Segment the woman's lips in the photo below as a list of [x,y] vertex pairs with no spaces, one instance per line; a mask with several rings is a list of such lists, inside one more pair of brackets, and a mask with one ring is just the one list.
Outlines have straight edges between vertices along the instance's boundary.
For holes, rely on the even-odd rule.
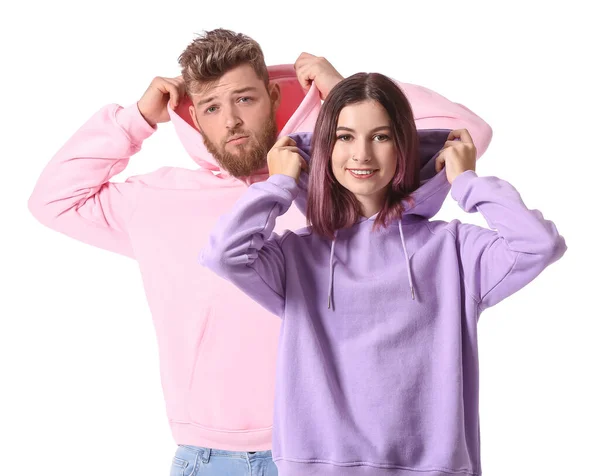
[[346,169],[354,178],[361,179],[367,179],[373,177],[377,171],[377,169]]

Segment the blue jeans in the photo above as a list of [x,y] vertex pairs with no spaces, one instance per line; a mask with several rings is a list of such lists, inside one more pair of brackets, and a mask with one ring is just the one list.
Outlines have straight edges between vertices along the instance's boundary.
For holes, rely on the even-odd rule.
[[180,445],[173,460],[170,476],[277,476],[277,469],[272,459],[271,451],[259,451],[254,453],[229,451],[184,445]]

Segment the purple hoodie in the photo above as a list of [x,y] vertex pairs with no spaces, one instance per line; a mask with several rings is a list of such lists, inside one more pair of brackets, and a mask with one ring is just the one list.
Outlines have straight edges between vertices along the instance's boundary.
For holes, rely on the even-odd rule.
[[[480,177],[473,171],[464,172],[449,186],[445,169],[435,174],[434,161],[449,131],[421,130],[421,186],[414,194],[414,206],[408,206],[402,218],[381,231],[372,231],[374,217],[361,219],[353,227],[338,230],[334,242],[317,235],[308,228],[280,235],[272,234],[276,218],[286,212],[295,198],[299,207],[304,208],[306,176],[298,184],[291,176],[273,175],[265,182],[252,184],[230,213],[220,219],[201,258],[204,264],[228,280],[282,319],[277,365],[273,454],[281,476],[303,475],[434,476],[481,475],[478,406],[478,372],[477,321],[482,311],[522,288],[565,253],[566,247],[554,224],[537,211],[528,209],[512,185],[495,177]],[[429,221],[438,211],[449,191],[465,212],[481,212],[491,229],[458,222]],[[303,152],[309,152],[309,135],[294,136]]]

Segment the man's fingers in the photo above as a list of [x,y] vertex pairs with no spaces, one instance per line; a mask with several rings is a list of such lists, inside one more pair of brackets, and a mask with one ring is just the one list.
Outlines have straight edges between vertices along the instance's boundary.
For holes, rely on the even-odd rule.
[[301,66],[296,69],[297,77],[303,89],[308,90],[310,87],[311,82],[310,71],[308,66]]
[[180,93],[179,95],[179,90],[177,86],[171,83],[167,82],[166,86],[165,86],[168,92],[170,97],[169,101],[171,108],[171,109],[175,109],[179,103]]
[[307,92],[310,88],[311,84],[315,77],[315,73],[313,70],[313,65],[314,65],[316,56],[305,52],[303,52],[299,56],[294,65],[297,77],[303,89]]
[[178,78],[169,78],[165,80],[172,86],[169,90],[171,108],[174,109],[176,108],[186,95],[185,89],[185,85],[182,79],[178,81]]
[[297,70],[303,66],[315,56],[305,52],[302,52],[297,59],[293,67]]
[[300,77],[298,78],[302,88],[306,91],[307,91],[310,89],[311,81],[305,77]]
[[154,87],[156,87],[161,94],[169,96],[169,102],[172,109],[176,108],[185,95],[185,84],[181,76],[176,78],[167,78],[157,77],[153,82]]
[[181,99],[185,96],[186,92],[186,90],[185,83],[182,76],[178,76],[180,77],[174,78],[172,80],[173,82],[177,87],[179,91]]

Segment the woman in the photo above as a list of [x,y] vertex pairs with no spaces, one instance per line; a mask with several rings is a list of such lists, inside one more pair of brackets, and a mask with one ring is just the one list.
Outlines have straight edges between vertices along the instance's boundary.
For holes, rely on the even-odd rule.
[[[477,321],[481,312],[526,285],[567,250],[553,223],[525,206],[515,188],[496,177],[479,177],[475,171],[476,149],[467,130],[451,131],[434,155],[422,153],[430,142],[426,133],[417,133],[409,102],[394,82],[382,75],[359,73],[340,82],[325,100],[316,124],[310,166],[307,206],[308,229],[272,236],[275,219],[286,211],[300,192],[298,181],[307,156],[304,145],[283,136],[268,154],[269,180],[252,185],[230,213],[219,221],[202,256],[204,264],[229,280],[282,319],[277,369],[273,455],[281,475],[419,475],[480,474],[478,403]],[[469,224],[428,220],[440,209],[448,190],[465,212],[481,211],[493,231]]]

